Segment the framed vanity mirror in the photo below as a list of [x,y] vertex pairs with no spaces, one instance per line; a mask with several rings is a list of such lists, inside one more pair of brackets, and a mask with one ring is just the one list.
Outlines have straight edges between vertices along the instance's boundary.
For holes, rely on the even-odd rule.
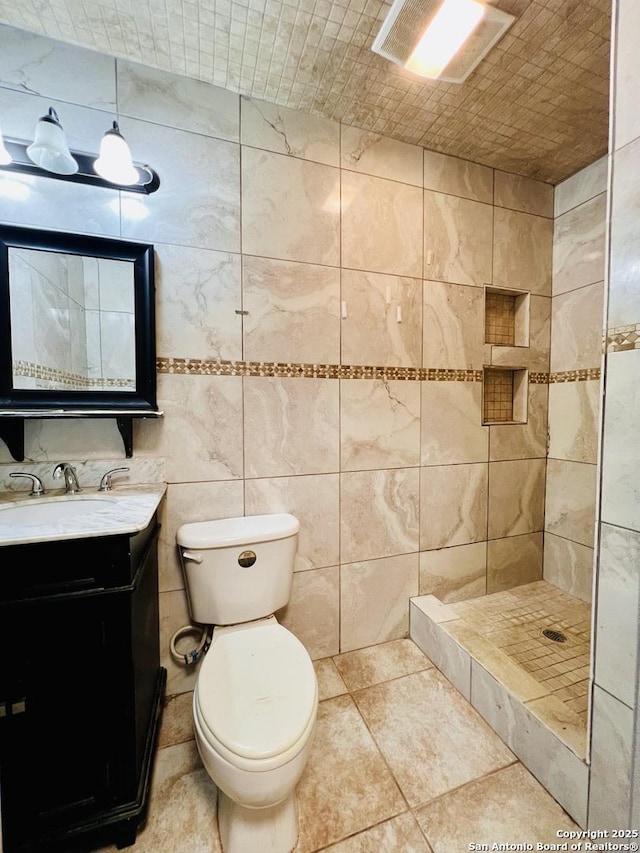
[[[0,225],[0,437],[7,441],[6,418],[51,417],[159,417],[156,395],[154,246],[122,240]],[[121,433],[130,432],[130,421],[118,420]]]

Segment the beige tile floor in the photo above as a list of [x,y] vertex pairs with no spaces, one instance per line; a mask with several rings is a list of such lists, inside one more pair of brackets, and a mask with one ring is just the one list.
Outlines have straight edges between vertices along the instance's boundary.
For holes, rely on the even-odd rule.
[[[556,831],[578,827],[410,639],[401,639],[316,662],[321,695],[317,727],[308,765],[298,787],[300,837],[295,853],[325,850],[334,853],[455,853],[470,850],[469,844],[557,842]],[[190,695],[172,701],[163,728],[163,740],[186,739],[158,750],[148,820],[132,851],[142,853],[217,853],[221,851],[216,825],[216,789],[203,771],[190,733]],[[116,853],[112,846],[101,853]]]

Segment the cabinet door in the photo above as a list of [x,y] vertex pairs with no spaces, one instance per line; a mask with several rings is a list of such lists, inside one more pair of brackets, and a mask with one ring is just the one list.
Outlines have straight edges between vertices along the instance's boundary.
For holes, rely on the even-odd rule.
[[2,786],[3,827],[7,848],[19,850],[28,844],[25,834],[33,838],[46,838],[49,833],[109,803],[111,796],[109,756],[113,747],[103,735],[109,708],[110,685],[105,677],[106,637],[109,600],[97,598],[16,605],[5,609],[0,618],[0,698],[12,712],[0,719],[0,782]]

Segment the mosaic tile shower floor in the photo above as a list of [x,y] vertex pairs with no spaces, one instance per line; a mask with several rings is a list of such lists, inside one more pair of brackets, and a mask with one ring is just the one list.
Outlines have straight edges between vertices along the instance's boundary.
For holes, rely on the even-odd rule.
[[[586,730],[588,706],[591,609],[589,604],[570,595],[543,580],[507,591],[455,604],[455,608],[460,617],[547,687],[549,694],[553,694],[583,719]],[[566,638],[564,642],[557,642],[541,634],[546,629],[559,632]]]

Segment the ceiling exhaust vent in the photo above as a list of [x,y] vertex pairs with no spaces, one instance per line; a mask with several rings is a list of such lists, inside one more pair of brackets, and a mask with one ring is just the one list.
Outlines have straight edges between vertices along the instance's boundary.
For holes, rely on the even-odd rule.
[[[447,82],[462,83],[504,34],[516,18],[492,6],[471,0],[395,0],[372,46],[372,51],[397,64],[407,68],[420,76]],[[432,63],[429,47],[424,55],[417,63],[414,57],[419,44],[424,40],[429,30],[434,30],[434,50],[441,53],[443,41],[449,41],[451,30],[461,24],[465,11],[470,11],[472,16],[465,32],[461,32],[458,42],[459,48],[450,53],[445,65],[436,60]],[[436,32],[439,23],[441,32]]]

